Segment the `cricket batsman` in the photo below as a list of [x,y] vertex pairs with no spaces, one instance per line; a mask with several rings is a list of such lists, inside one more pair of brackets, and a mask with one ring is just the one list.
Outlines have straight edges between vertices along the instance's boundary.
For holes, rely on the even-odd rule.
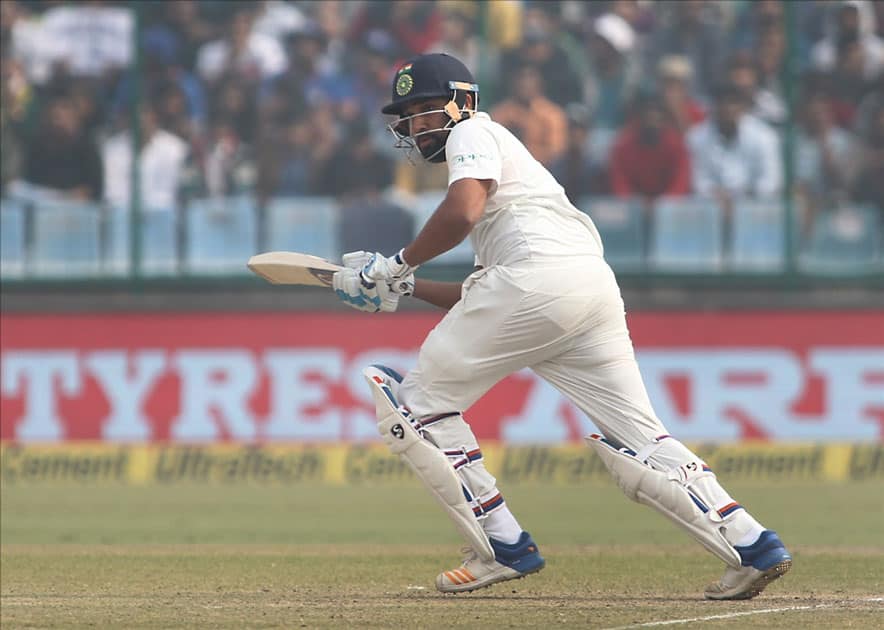
[[[461,566],[438,574],[435,585],[442,592],[470,591],[540,571],[545,563],[534,540],[510,511],[492,475],[486,470],[479,445],[463,414],[496,383],[522,368],[531,368],[580,408],[603,433],[585,437],[627,497],[660,511],[726,564],[723,577],[705,588],[707,599],[750,599],[791,568],[792,558],[775,532],[764,527],[719,484],[713,471],[681,442],[671,436],[655,414],[643,384],[626,323],[624,306],[615,276],[604,259],[602,241],[592,221],[569,202],[562,187],[513,134],[478,109],[479,89],[468,69],[460,61],[443,53],[417,56],[400,66],[393,80],[391,101],[381,112],[399,117],[389,125],[398,145],[432,163],[447,162],[448,193],[414,240],[390,257],[357,251],[344,256],[345,269],[335,274],[333,285],[342,302],[367,312],[394,312],[401,296],[414,296],[448,311],[421,346],[416,366],[403,377],[385,366],[369,366],[364,373],[374,395],[380,434],[393,453],[402,457],[443,508],[470,546]],[[461,285],[414,278],[416,269],[470,237],[476,256],[476,269]]]

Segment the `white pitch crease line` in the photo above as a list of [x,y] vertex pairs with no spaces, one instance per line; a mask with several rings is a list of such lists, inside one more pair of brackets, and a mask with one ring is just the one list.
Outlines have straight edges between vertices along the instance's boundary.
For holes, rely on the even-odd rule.
[[620,626],[606,629],[607,630],[627,630],[641,628],[674,625],[716,620],[728,619],[746,616],[782,612],[812,610],[831,607],[831,605],[825,604],[820,605],[806,606],[795,606],[764,609],[707,616],[691,618],[659,621]]

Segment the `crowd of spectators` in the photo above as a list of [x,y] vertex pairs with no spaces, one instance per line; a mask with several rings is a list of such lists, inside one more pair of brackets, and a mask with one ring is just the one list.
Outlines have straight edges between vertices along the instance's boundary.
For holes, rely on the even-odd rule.
[[[481,107],[512,130],[562,182],[573,201],[589,195],[635,197],[651,202],[658,197],[697,194],[716,198],[730,211],[735,197],[780,198],[789,184],[811,214],[848,202],[871,204],[884,213],[884,72],[884,2],[813,0],[790,4],[795,27],[787,38],[786,1],[770,0],[461,1],[457,0],[339,1],[142,1],[137,3],[94,0],[75,2],[2,0],[2,183],[5,194],[21,185],[72,198],[128,205],[134,142],[140,152],[142,206],[167,211],[187,195],[214,196],[248,193],[262,203],[273,196],[333,195],[355,214],[361,204],[393,213],[380,193],[391,188],[414,193],[444,187],[445,175],[438,168],[409,169],[395,152],[378,109],[389,98],[390,78],[400,61],[421,52],[449,52],[472,68],[480,85]],[[783,147],[793,146],[791,181],[783,159]],[[133,133],[134,101],[141,103],[137,132]],[[139,63],[139,81],[130,72]]]

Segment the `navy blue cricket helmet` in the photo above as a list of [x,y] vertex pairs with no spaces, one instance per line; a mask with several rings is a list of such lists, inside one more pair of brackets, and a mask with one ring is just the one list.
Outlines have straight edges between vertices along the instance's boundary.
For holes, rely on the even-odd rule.
[[[444,146],[449,132],[454,125],[469,118],[478,108],[478,86],[468,68],[458,59],[443,53],[418,55],[405,62],[397,71],[393,80],[391,102],[382,108],[382,113],[400,117],[388,126],[397,138],[396,147],[419,151],[424,159],[433,162],[441,162],[445,160]],[[448,120],[444,126],[411,134],[411,121],[418,117],[440,112],[447,114]],[[448,102],[443,108],[410,116],[403,116],[404,109],[414,103],[435,98],[447,98]],[[418,137],[431,134],[433,142],[419,146]],[[473,94],[470,108],[466,107],[466,94]]]

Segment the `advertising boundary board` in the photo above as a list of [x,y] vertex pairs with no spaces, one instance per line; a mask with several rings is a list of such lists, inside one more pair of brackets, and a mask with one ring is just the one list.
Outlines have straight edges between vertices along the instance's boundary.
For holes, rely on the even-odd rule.
[[[420,343],[442,315],[437,313],[367,314],[326,312],[302,313],[152,313],[56,315],[0,314],[0,440],[28,443],[79,441],[174,443],[358,443],[378,440],[370,395],[361,375],[362,367],[379,362],[404,372],[414,365]],[[818,312],[746,311],[742,312],[641,312],[628,314],[637,357],[650,398],[669,433],[685,441],[727,443],[751,440],[799,442],[881,442],[884,438],[884,311]],[[532,372],[526,369],[504,379],[465,413],[478,439],[514,444],[580,443],[582,436],[595,430],[591,420]]]
[[[13,485],[118,483],[136,485],[221,484],[291,485],[301,483],[324,483],[338,485],[417,483],[405,463],[377,444],[308,445],[300,444],[270,445],[116,445],[84,442],[52,445],[24,445],[6,442],[0,445],[0,484]],[[884,444],[824,444],[778,445],[749,443],[724,446],[697,444],[690,445],[723,480],[758,482],[800,481],[817,482],[884,481]],[[562,485],[612,481],[602,463],[589,448],[575,445],[518,447],[490,443],[483,447],[486,466],[500,481],[508,484],[531,483]]]

